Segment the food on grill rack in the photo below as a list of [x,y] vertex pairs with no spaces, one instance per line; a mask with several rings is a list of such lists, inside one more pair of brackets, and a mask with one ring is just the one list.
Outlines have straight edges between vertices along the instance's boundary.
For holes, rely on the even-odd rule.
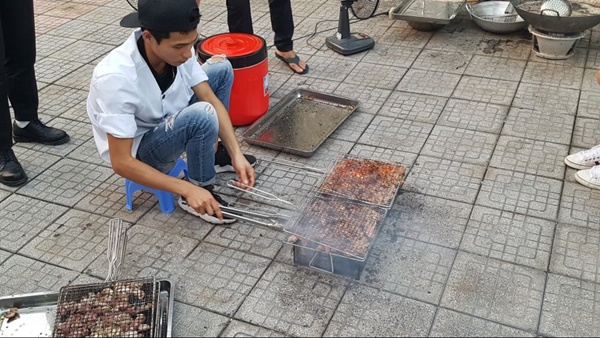
[[0,323],[2,322],[3,318],[7,318],[7,322],[11,322],[17,318],[19,318],[18,308],[10,308],[9,310],[5,312],[0,315]]
[[73,300],[59,304],[58,311],[59,316],[55,330],[55,336],[60,337],[142,337],[149,336],[151,327],[148,323],[151,316],[152,304],[145,300],[146,294],[143,288],[144,282],[116,282],[112,286],[104,288],[99,292],[86,292],[78,301]]
[[379,161],[350,158],[344,158],[338,162],[330,172],[321,186],[321,191],[336,194],[371,203],[382,205],[390,204],[394,197],[399,183],[401,183],[404,175],[405,169],[403,166]]
[[[324,246],[335,249],[350,255],[361,257],[365,256],[372,241],[375,237],[379,222],[383,220],[385,213],[383,209],[338,198],[330,199],[314,199],[306,208],[298,222],[297,235],[322,244]],[[331,251],[318,248],[319,251],[326,252]]]

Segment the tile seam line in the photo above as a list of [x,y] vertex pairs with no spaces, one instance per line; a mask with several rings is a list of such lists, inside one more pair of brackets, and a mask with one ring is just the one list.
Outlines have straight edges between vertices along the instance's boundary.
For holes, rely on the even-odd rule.
[[[440,113],[435,120],[432,127],[420,148],[413,164],[410,168],[407,168],[407,172],[404,179],[408,180],[412,171],[413,167],[421,156],[426,143],[430,138],[433,132],[433,130],[440,120],[443,112],[446,108],[451,98],[463,77],[465,75],[461,73],[459,79],[445,102],[441,108]],[[439,299],[440,305],[443,298],[451,272],[454,266],[454,263],[458,254],[458,249],[460,246],[459,242],[459,246],[454,253],[454,256],[450,265],[448,274],[444,281],[444,286],[440,294]],[[439,304],[435,304],[435,309],[427,332],[427,336],[431,335],[439,307]],[[429,35],[429,38],[421,50],[419,54],[415,59],[409,68],[410,70],[419,57],[420,57],[435,34],[436,33]],[[465,67],[465,71],[472,59],[471,55]],[[466,225],[461,234],[461,242],[466,229]],[[469,219],[473,209],[472,206],[469,215]],[[396,87],[400,84],[401,80]],[[403,184],[402,188],[404,188]]]
[[[51,219],[46,226],[41,229],[33,236],[14,251],[10,250],[4,250],[11,252],[15,254],[19,253],[22,249],[34,240],[34,238],[37,238],[41,233],[45,231],[51,226],[59,219],[69,212],[70,207],[65,207],[66,209],[65,211],[61,213],[56,217]],[[20,195],[14,192],[13,191],[13,195],[27,198],[35,200],[41,201],[50,205],[55,204],[43,200],[28,196],[24,195]],[[8,197],[1,202],[4,202],[10,197]],[[59,206],[63,206],[65,205],[61,205]]]
[[465,315],[475,318],[483,320],[487,322],[491,322],[502,326],[510,328],[529,333],[533,334],[537,336],[537,331],[533,331],[517,327],[517,326],[512,325],[504,323],[501,322],[496,320],[484,318],[470,313],[440,305],[439,308],[449,311],[450,311]]
[[[563,169],[563,182],[561,186],[559,198],[559,208],[556,217],[551,249],[548,261],[547,270],[545,277],[541,301],[540,310],[536,327],[536,334],[541,335],[540,329],[542,322],[543,312],[545,304],[546,294],[550,272],[550,268],[554,251],[554,245],[559,221],[560,207],[563,201],[563,195],[567,179],[567,165]],[[579,109],[579,103],[581,99],[581,94],[583,90],[583,86],[585,77],[585,71],[590,48],[588,46],[583,63],[584,65],[584,73],[580,81],[577,99],[577,106],[575,112],[575,117],[571,132],[571,138],[569,146],[569,150],[571,150],[574,139],[575,128]],[[582,277],[576,279],[583,281]]]
[[[73,270],[75,269],[65,267],[54,263],[47,262],[23,253],[17,252],[13,254],[13,258],[15,256],[24,258],[32,260],[36,262],[40,263],[54,267],[64,270],[77,273],[78,274],[75,278],[75,279],[81,275],[86,273],[82,272],[84,271]],[[69,286],[74,280],[68,282]],[[3,262],[5,263],[0,264],[0,266],[4,265],[7,261]],[[51,291],[57,292],[60,290],[52,290]]]
[[[457,250],[451,264],[448,275],[445,280],[444,287],[440,296],[440,304],[442,304],[444,297],[448,291],[448,283],[453,270],[463,242],[467,227],[468,221],[464,228],[462,232],[461,238],[459,242]],[[484,168],[484,171],[482,177],[479,181],[477,191],[471,204],[472,205],[471,209],[467,218],[469,220],[471,219],[476,202],[481,190],[482,185],[488,171],[489,165],[491,161],[491,156]],[[504,120],[500,128],[500,132],[497,136],[492,154],[494,153],[498,145],[498,141],[505,124],[507,116],[511,106],[514,101],[514,96],[518,90],[518,84],[512,98],[510,104],[508,105],[509,109],[506,113]],[[465,77],[464,73],[460,78],[453,91],[450,97],[452,97],[456,91],[460,82]],[[472,55],[465,69],[466,70],[473,59]],[[521,79],[523,78],[524,70],[521,74]],[[430,334],[433,327],[433,322],[429,333]],[[439,120],[439,116],[437,121],[436,119],[436,125]],[[437,310],[436,308],[436,318],[437,316]],[[529,56],[531,52],[530,50]]]

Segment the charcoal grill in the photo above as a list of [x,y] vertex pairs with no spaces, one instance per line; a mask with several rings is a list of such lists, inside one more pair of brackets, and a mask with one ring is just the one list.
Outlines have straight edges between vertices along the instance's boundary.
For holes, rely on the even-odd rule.
[[324,252],[328,253],[332,250],[338,251],[348,256],[363,260],[365,259],[368,251],[386,214],[386,209],[360,203],[343,198],[332,196],[316,196],[305,208],[293,229],[287,229],[297,236],[322,245]]
[[163,331],[161,326],[162,316],[156,316],[160,307],[158,303],[160,286],[158,282],[152,278],[131,279],[100,283],[66,286],[61,288],[57,305],[57,310],[53,333],[53,337],[94,336],[147,337],[159,337]]
[[364,267],[367,256],[387,213],[387,209],[336,196],[326,195],[316,195],[306,206],[293,226],[284,230],[293,234],[288,240],[293,246],[294,264],[353,278],[358,279]]
[[366,259],[379,230],[404,178],[405,168],[396,164],[368,159],[352,155],[342,155],[330,169],[319,186],[316,193],[304,206],[299,218],[284,230],[293,234],[288,241],[293,244],[294,264],[358,279],[366,263]]
[[[265,219],[280,218],[277,222],[285,232],[291,233],[289,243],[293,245],[294,264],[332,273],[359,278],[370,249],[403,180],[405,168],[396,164],[368,159],[352,155],[343,155],[327,170],[282,162],[272,159],[260,162],[255,169],[257,174],[257,191],[241,189],[236,189],[230,178],[221,179],[219,186],[233,188],[224,194],[234,193],[237,198],[235,205],[237,213],[240,209],[253,210],[248,216],[265,215]],[[255,221],[254,223],[273,227],[271,223]],[[277,196],[265,193],[265,191],[277,192]],[[273,214],[264,207],[272,208]],[[249,218],[239,218],[251,222]]]

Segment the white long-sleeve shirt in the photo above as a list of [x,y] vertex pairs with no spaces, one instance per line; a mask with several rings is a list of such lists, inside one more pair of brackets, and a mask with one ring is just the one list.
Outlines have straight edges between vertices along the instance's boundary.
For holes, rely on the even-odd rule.
[[187,106],[193,93],[192,87],[209,79],[194,57],[178,67],[175,80],[166,91],[162,93],[147,63],[138,50],[137,41],[141,34],[141,29],[136,29],[123,44],[112,51],[95,67],[91,81],[89,94],[87,100],[87,112],[92,124],[95,142],[101,157],[105,161],[110,162],[107,133],[119,138],[133,138],[132,156],[136,156],[143,134],[155,127],[167,117],[178,112]]

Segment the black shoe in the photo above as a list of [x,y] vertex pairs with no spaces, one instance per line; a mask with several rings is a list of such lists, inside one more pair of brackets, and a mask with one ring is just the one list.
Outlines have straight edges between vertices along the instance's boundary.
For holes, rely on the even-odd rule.
[[0,151],[0,183],[8,186],[15,187],[20,186],[26,183],[28,179],[22,167],[18,161],[12,149],[4,151]]
[[38,118],[29,122],[27,126],[21,129],[16,123],[13,123],[13,137],[16,142],[33,142],[50,145],[59,145],[68,142],[70,138],[68,134],[64,131],[56,128],[45,126]]
[[[226,149],[220,140],[217,146],[217,150],[215,156],[215,169],[216,173],[231,172],[235,172],[234,168],[233,168],[231,159]],[[244,156],[249,163],[254,167],[257,162],[257,158],[251,155],[244,154]]]
[[[184,197],[180,197],[178,201],[179,206],[184,210],[193,215],[199,217],[209,223],[218,225],[229,224],[234,223],[237,219],[224,215],[222,220],[221,220],[215,216],[213,216],[206,214],[200,214],[188,205]],[[231,205],[221,198],[220,195],[216,194],[213,190],[214,186],[210,186],[202,187],[210,192],[220,205],[227,207]]]

